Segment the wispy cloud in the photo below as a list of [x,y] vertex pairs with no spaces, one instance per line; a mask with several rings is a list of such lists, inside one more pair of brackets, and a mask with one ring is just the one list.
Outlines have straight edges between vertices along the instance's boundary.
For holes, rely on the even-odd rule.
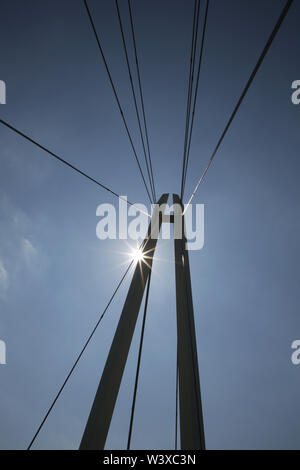
[[9,285],[8,273],[5,268],[2,261],[0,259],[0,298],[5,298]]
[[0,298],[5,298],[9,286],[10,292],[19,287],[19,281],[24,275],[32,277],[39,276],[46,269],[47,263],[47,257],[43,251],[40,243],[41,235],[44,219],[41,221],[39,217],[34,214],[29,216],[25,211],[15,205],[6,194],[0,193],[0,212],[1,216],[0,239]]
[[37,254],[37,250],[29,240],[25,238],[22,238],[21,243],[22,241],[22,249],[27,265],[30,265],[32,261],[36,258]]

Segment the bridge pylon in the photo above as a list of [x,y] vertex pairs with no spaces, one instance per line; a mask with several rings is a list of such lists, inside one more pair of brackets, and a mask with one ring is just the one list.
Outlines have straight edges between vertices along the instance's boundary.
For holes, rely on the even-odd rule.
[[164,214],[164,205],[168,200],[168,194],[163,194],[154,209],[149,226],[147,236],[142,245],[142,251],[147,254],[147,263],[142,261],[137,263],[106,362],[88,419],[79,449],[100,450],[104,449],[121,382],[132,340],[146,285],[152,265],[155,250],[162,223],[168,222],[181,225],[181,235],[179,239],[174,236],[175,254],[176,297],[177,315],[177,341],[180,423],[180,435],[181,449],[187,450],[196,449],[203,450],[205,445],[203,419],[201,399],[197,352],[189,262],[184,231],[184,219],[183,208],[179,196],[173,194],[174,215]]

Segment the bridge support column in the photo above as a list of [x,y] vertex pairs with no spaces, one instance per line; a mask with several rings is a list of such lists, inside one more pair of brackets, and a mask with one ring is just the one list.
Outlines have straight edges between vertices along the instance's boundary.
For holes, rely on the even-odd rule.
[[[162,219],[159,215],[157,206],[152,217],[148,231],[148,235],[143,244],[143,250],[147,255],[147,263],[140,262],[136,266],[128,293],[109,353],[95,397],[81,442],[80,449],[102,450],[104,448],[121,382],[135,328],[136,323],[146,284],[152,264],[157,239],[150,237],[151,231],[155,233],[159,234]],[[166,203],[168,198],[168,194],[164,194],[157,203],[158,205]]]
[[176,222],[176,217],[181,217],[182,237],[176,240],[174,232],[175,257],[176,296],[177,314],[178,358],[179,396],[180,418],[180,427],[181,449],[184,450],[205,449],[205,441],[201,398],[197,351],[192,294],[188,252],[185,247],[186,241],[184,233],[184,220],[182,203],[178,195],[173,194],[173,203],[181,206],[180,214],[174,214],[175,224]]

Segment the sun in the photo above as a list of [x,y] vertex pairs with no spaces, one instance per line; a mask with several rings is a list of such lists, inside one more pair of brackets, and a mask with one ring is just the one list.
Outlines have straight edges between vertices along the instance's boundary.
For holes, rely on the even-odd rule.
[[132,257],[135,262],[140,262],[144,261],[144,255],[143,251],[139,248],[135,250],[132,253]]

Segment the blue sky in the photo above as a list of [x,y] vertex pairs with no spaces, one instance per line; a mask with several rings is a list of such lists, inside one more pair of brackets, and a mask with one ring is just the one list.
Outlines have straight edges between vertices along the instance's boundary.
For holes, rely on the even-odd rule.
[[[291,82],[300,78],[299,61],[300,44],[299,31],[300,4],[297,0],[292,6],[194,201],[205,204],[205,244],[202,250],[190,253],[192,282],[207,449],[300,448],[299,394],[300,368],[291,364],[291,342],[300,338],[299,249],[299,135],[300,107],[291,104]],[[0,367],[1,382],[0,419],[0,448],[26,448],[50,403],[125,270],[126,257],[117,253],[128,249],[122,240],[101,241],[96,238],[96,207],[102,203],[117,203],[113,196],[79,176],[9,130],[1,126],[0,219],[0,338],[7,344],[7,365]],[[7,104],[0,107],[2,118],[135,203],[147,203],[147,197],[81,0],[25,1],[1,2],[1,58],[0,79],[7,83]],[[192,0],[132,1],[157,193],[179,192],[180,186],[193,4]],[[210,7],[185,197],[190,196],[285,2],[281,0],[213,0]],[[160,241],[154,266],[132,442],[132,448],[172,448],[174,439],[176,308],[172,241]],[[129,275],[35,444],[35,448],[58,449],[78,447],[130,281]],[[141,149],[114,2],[90,0],[89,4],[139,153]],[[125,448],[138,347],[138,333],[133,342],[107,443],[108,448]],[[129,29],[126,2],[119,1],[127,34]],[[140,318],[135,332],[140,332]]]

